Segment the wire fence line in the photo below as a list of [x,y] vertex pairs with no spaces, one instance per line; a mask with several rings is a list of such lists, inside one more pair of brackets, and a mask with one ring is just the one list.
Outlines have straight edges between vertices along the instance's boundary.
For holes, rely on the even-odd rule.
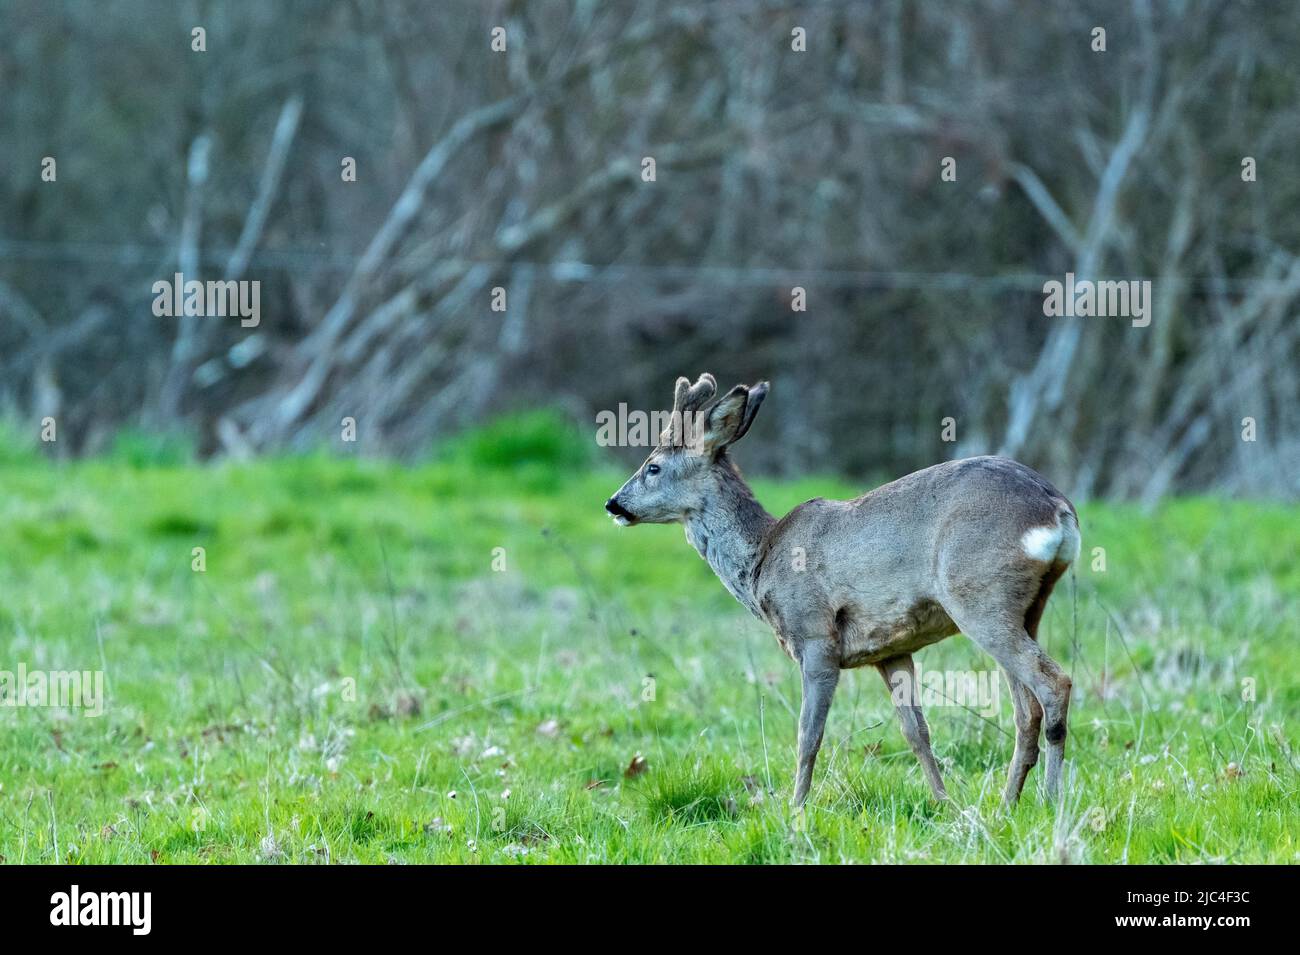
[[[603,263],[576,261],[535,261],[515,259],[456,258],[432,260],[431,269],[465,270],[485,268],[496,274],[527,274],[533,277],[544,276],[559,282],[622,282],[633,279],[763,287],[782,287],[813,284],[820,287],[876,289],[971,290],[998,292],[1041,292],[1045,283],[1061,280],[1063,273],[1047,274],[1016,273],[984,275],[948,271],[942,272],[816,268],[809,269],[701,264]],[[157,269],[160,262],[174,261],[175,248],[166,244],[42,242],[0,238],[0,261],[100,264]],[[247,266],[260,270],[292,272],[349,271],[355,267],[360,253],[318,252],[302,247],[290,249],[263,249],[250,255]],[[1180,275],[1172,280],[1188,290],[1208,292],[1273,292],[1289,288],[1286,279]],[[1093,281],[1161,281],[1160,275],[1094,275]],[[232,247],[210,246],[204,249],[204,257],[223,262],[236,250]],[[221,268],[202,271],[205,276],[221,278]]]

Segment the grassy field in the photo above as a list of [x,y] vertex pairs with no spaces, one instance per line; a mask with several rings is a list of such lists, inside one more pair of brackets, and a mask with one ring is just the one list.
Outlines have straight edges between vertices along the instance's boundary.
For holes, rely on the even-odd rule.
[[[728,596],[676,527],[614,528],[600,508],[626,475],[541,415],[480,431],[414,468],[323,455],[198,467],[167,446],[125,439],[108,458],[60,465],[14,450],[0,462],[0,670],[104,670],[106,711],[0,706],[0,859],[18,862],[593,862],[1294,862],[1300,859],[1297,728],[1300,699],[1300,516],[1294,506],[1205,499],[1173,500],[1153,513],[1101,503],[1081,507],[1085,552],[1050,604],[1039,637],[1074,676],[1067,788],[1060,806],[1045,805],[1035,769],[1020,807],[1007,814],[998,805],[1013,728],[1005,686],[993,717],[952,705],[927,710],[952,802],[935,806],[897,727],[885,687],[872,670],[846,674],[832,710],[808,812],[795,818],[789,810],[798,674],[767,631]],[[755,484],[760,499],[775,513],[812,496],[851,496],[863,489],[828,480]],[[960,635],[918,655],[929,670],[993,670],[992,662]],[[204,547],[205,570],[193,570],[194,548]]]

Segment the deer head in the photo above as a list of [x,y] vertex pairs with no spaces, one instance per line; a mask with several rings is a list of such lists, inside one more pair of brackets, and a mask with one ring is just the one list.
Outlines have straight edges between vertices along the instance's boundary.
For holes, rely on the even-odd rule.
[[676,381],[670,427],[665,428],[654,451],[605,505],[607,511],[621,527],[639,523],[668,523],[684,521],[690,514],[703,508],[734,472],[725,451],[747,432],[769,388],[767,381],[750,386],[737,385],[710,406],[717,389],[715,378],[706,372],[693,385],[683,376]]

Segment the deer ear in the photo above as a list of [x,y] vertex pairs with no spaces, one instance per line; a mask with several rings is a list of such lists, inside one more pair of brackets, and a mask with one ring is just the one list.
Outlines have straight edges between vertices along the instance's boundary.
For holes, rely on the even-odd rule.
[[701,438],[701,451],[710,456],[714,456],[739,437],[744,420],[749,398],[749,391],[744,385],[737,385],[715,403],[708,413],[703,434]]
[[737,441],[747,433],[755,417],[759,408],[769,391],[769,382],[761,381],[749,388],[747,401],[741,422],[731,442]]

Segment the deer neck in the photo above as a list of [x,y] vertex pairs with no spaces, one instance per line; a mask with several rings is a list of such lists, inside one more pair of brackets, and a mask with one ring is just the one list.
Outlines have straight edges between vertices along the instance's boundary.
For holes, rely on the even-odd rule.
[[752,588],[753,571],[765,537],[775,522],[758,501],[730,461],[724,460],[718,490],[706,500],[702,507],[689,513],[684,521],[687,540],[709,564],[730,593],[759,618],[763,619]]

